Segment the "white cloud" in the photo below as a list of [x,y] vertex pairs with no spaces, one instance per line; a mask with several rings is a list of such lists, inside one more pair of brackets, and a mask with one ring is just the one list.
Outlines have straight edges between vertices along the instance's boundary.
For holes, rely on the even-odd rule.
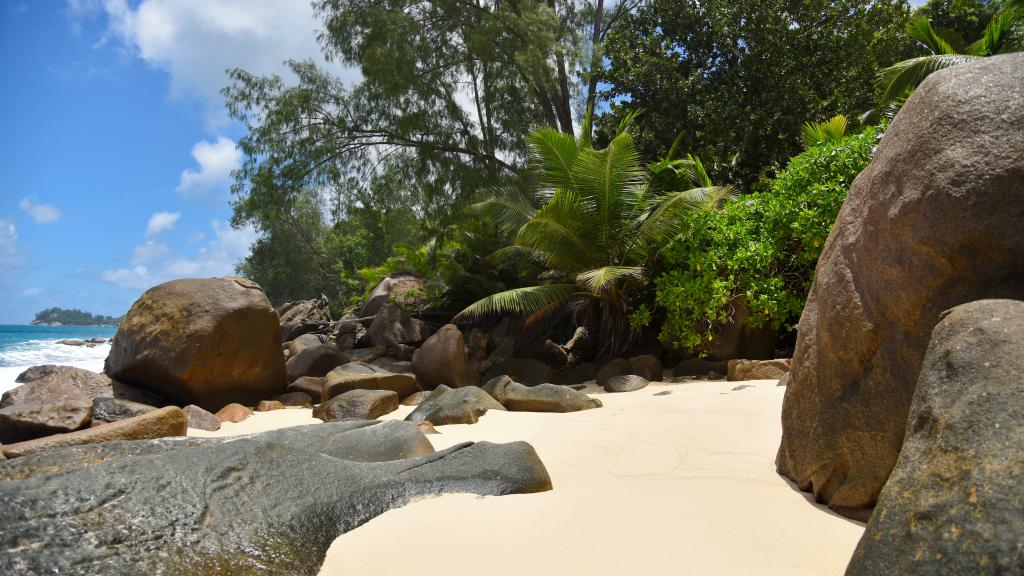
[[151,238],[168,231],[172,230],[175,225],[180,218],[181,214],[176,212],[175,213],[167,212],[156,212],[149,219],[145,233],[147,238]]
[[38,296],[42,293],[42,289],[37,287],[30,287],[22,290],[22,295],[29,297],[34,297]]
[[18,237],[15,225],[9,218],[0,218],[0,267],[3,271],[4,278],[11,273],[10,269],[19,266],[23,260],[22,256],[17,248],[17,243]]
[[175,252],[165,243],[148,239],[134,248],[130,267],[104,271],[101,277],[105,281],[125,288],[144,289],[175,278],[222,276],[234,274],[235,264],[247,256],[258,234],[251,228],[235,229],[220,221],[211,221],[212,237],[192,255],[183,255]]
[[61,212],[55,205],[49,204],[35,204],[35,198],[23,198],[19,203],[20,209],[29,214],[36,223],[50,223],[58,221],[61,217]]
[[220,137],[215,142],[201,141],[192,147],[192,155],[199,166],[199,170],[186,169],[182,172],[177,190],[182,195],[189,198],[203,197],[213,191],[224,188],[230,182],[231,172],[240,166],[241,154],[232,139]]
[[[220,122],[225,118],[220,90],[230,82],[225,71],[237,67],[259,75],[285,72],[283,61],[312,59],[319,64],[326,64],[315,36],[322,26],[308,0],[143,0],[133,5],[124,0],[103,0],[102,9],[108,20],[107,38],[119,41],[132,53],[150,65],[169,74],[171,96],[197,99],[207,105],[211,119]],[[68,0],[73,21],[100,10],[97,0]],[[358,77],[358,71],[348,69],[349,77]],[[340,72],[341,66],[333,65]]]

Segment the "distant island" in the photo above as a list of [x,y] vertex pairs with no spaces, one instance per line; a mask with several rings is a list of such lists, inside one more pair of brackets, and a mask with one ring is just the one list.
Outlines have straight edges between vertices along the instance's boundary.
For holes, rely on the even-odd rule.
[[36,313],[34,320],[29,323],[33,325],[65,326],[69,325],[78,326],[89,326],[93,325],[106,326],[115,326],[120,323],[121,317],[116,317],[96,315],[76,309],[65,309],[57,307],[53,307]]

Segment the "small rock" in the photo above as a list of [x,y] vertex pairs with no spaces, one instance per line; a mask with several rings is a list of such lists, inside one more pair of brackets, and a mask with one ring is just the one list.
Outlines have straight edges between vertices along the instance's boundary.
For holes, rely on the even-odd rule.
[[731,389],[731,391],[738,391],[749,388],[753,388],[753,386],[751,385],[739,385]]
[[404,398],[414,393],[417,388],[415,375],[406,373],[396,374],[384,371],[378,367],[362,364],[356,364],[356,367],[362,367],[366,372],[357,371],[352,365],[346,365],[337,370],[333,371],[326,376],[323,388],[322,401],[326,401],[334,397],[352,390],[360,389],[369,390],[389,390],[395,392],[399,398]]
[[238,423],[244,421],[253,414],[252,410],[240,404],[232,403],[225,406],[218,411],[215,415],[223,422],[227,422]]
[[198,429],[209,431],[216,431],[220,429],[222,422],[217,416],[196,405],[188,405],[183,410],[187,416],[188,427]]
[[644,378],[636,375],[622,375],[611,377],[603,387],[608,392],[627,392],[636,391],[646,387],[650,382]]
[[347,418],[357,418],[371,420],[398,409],[399,401],[398,393],[388,390],[374,390],[356,389],[344,393],[321,404],[313,410],[313,416],[324,421],[335,421]]
[[785,358],[770,360],[750,360],[736,359],[728,361],[727,372],[727,381],[737,381],[771,379],[779,379],[790,371],[791,359]]
[[93,400],[93,412],[92,419],[108,422],[113,422],[141,415],[159,409],[153,406],[128,400],[113,398],[101,397]]
[[283,409],[287,408],[282,402],[275,400],[261,400],[256,406],[254,410],[256,412],[265,412]]
[[416,428],[425,434],[441,434],[436,429],[432,423],[428,421],[416,423]]
[[672,393],[673,392],[665,390],[667,391],[656,392],[658,393],[653,394],[653,396],[666,396],[672,394]]
[[302,376],[287,386],[288,393],[303,393],[309,396],[314,404],[321,402],[324,382],[326,378],[322,377]]

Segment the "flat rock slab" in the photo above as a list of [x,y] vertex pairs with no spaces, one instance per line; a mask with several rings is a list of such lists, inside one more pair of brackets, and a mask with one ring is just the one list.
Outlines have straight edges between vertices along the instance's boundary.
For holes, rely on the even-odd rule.
[[601,401],[590,397],[583,393],[565,386],[546,383],[535,386],[527,386],[511,381],[507,376],[500,376],[490,381],[482,388],[509,411],[552,412],[565,413],[602,407]]
[[465,443],[434,454],[427,439],[411,423],[333,422],[228,439],[191,438],[138,442],[116,442],[60,450],[0,463],[0,549],[0,574],[179,574],[316,575],[329,545],[337,536],[419,496],[469,492],[485,496],[551,490],[549,475],[531,446],[521,442],[507,444]]
[[171,436],[184,436],[187,431],[187,415],[179,408],[170,406],[133,417],[95,427],[62,434],[56,434],[36,439],[2,446],[2,451],[6,457],[13,458],[46,451],[53,451],[59,448],[119,440],[132,440],[161,438]]

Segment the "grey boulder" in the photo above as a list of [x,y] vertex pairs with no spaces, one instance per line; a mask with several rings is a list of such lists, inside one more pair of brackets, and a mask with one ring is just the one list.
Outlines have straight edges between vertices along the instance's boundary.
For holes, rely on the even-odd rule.
[[387,390],[375,390],[355,389],[336,396],[322,403],[313,410],[313,416],[325,421],[335,421],[347,418],[374,419],[394,411],[399,407],[399,398],[397,393]]
[[479,418],[489,410],[498,410],[505,411],[506,408],[485,391],[478,387],[472,386],[454,389],[441,384],[406,417],[406,421],[415,422],[421,422],[428,421],[436,426],[451,424],[472,424],[478,422]]

